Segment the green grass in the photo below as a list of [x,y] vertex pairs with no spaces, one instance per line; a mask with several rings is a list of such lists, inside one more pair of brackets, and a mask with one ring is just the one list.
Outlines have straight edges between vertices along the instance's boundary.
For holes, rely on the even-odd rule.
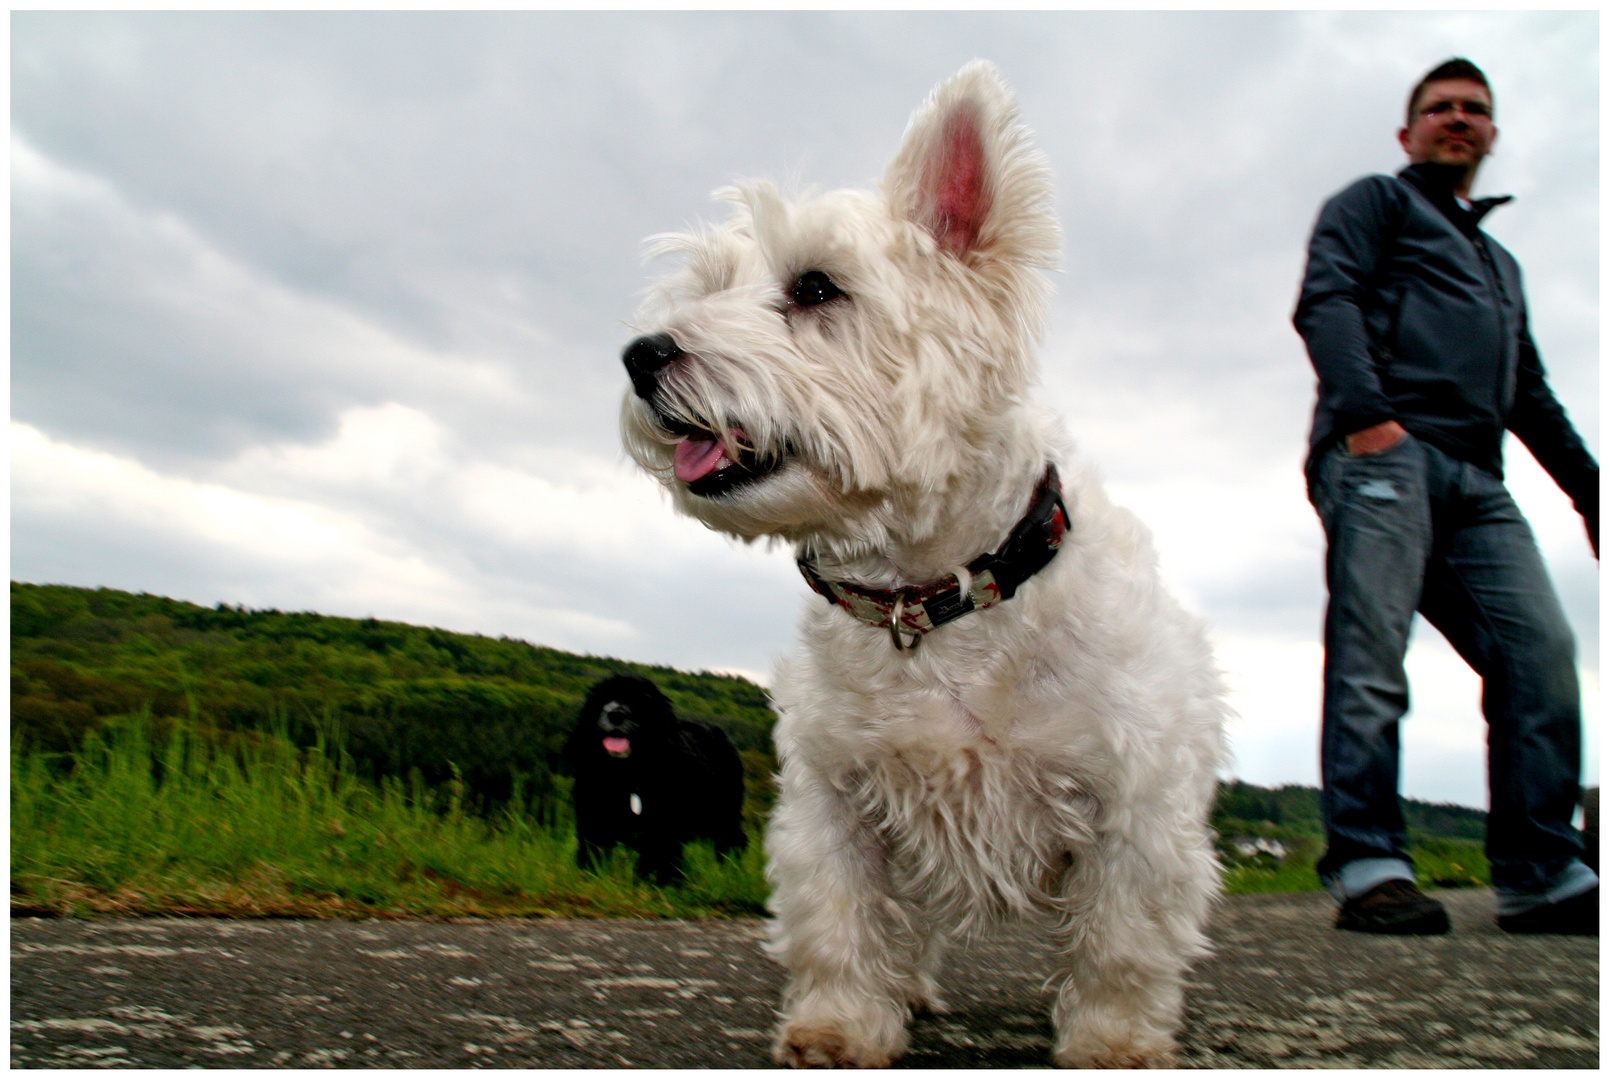
[[1322,888],[1312,859],[1295,857],[1273,866],[1256,863],[1226,866],[1224,872],[1224,892],[1229,895],[1315,891]]
[[573,829],[565,819],[540,820],[515,805],[486,820],[467,811],[449,784],[445,791],[391,779],[377,786],[360,779],[341,756],[317,747],[303,750],[274,735],[237,736],[228,744],[180,726],[158,736],[149,718],[135,718],[90,739],[69,768],[13,739],[11,762],[12,909],[61,913],[292,915],[332,917],[549,916],[696,917],[761,914],[766,890],[757,835],[740,859],[719,861],[707,845],[688,847],[685,884],[661,889],[635,880],[628,854],[619,850],[600,873],[575,869]]
[[1491,884],[1490,866],[1480,841],[1463,839],[1417,838],[1411,843],[1410,853],[1414,861],[1418,883],[1423,887],[1448,888],[1487,886]]
[[[472,916],[702,917],[762,914],[766,895],[758,819],[747,821],[752,843],[738,859],[720,860],[707,843],[688,846],[683,884],[659,889],[635,878],[630,853],[618,850],[600,872],[576,870],[574,830],[564,811],[543,818],[513,804],[487,818],[469,812],[454,791],[391,779],[376,785],[360,778],[344,756],[320,746],[300,750],[283,735],[250,733],[221,736],[138,716],[91,737],[72,761],[36,752],[14,733],[11,757],[12,910],[77,915],[98,913],[421,917]],[[1308,837],[1285,859],[1226,860],[1225,891],[1230,894],[1313,891],[1321,887],[1313,865],[1319,842]],[[1488,863],[1475,841],[1417,837],[1411,849],[1422,886],[1446,888],[1489,884]]]
[[[1456,888],[1490,886],[1491,882],[1489,865],[1480,842],[1460,839],[1416,837],[1411,840],[1409,851],[1415,869],[1417,882],[1422,888]],[[1277,864],[1265,860],[1226,865],[1224,876],[1225,891],[1228,895],[1312,891],[1322,889],[1312,853],[1298,853]]]

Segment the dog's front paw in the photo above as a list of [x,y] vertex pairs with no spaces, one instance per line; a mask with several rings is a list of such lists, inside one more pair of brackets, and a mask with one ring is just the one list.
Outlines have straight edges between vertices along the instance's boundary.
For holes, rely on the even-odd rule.
[[784,1024],[773,1050],[773,1058],[780,1064],[796,1068],[822,1067],[887,1068],[898,1051],[880,1049],[848,1035],[832,1026],[821,1023],[798,1022]]
[[950,1013],[950,1007],[941,995],[937,982],[929,976],[923,976],[916,987],[907,992],[907,1005],[914,1016],[942,1016]]
[[1088,1039],[1071,1041],[1057,1047],[1051,1056],[1058,1067],[1079,1069],[1102,1068],[1172,1068],[1176,1064],[1174,1052],[1176,1047],[1173,1040],[1165,1037],[1131,1042],[1120,1042]]

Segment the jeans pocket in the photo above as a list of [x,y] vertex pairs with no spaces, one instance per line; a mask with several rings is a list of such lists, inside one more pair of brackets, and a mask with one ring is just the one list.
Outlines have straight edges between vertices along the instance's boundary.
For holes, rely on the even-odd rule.
[[1410,510],[1423,488],[1421,445],[1407,431],[1398,442],[1380,451],[1364,454],[1349,454],[1341,442],[1335,444],[1320,465],[1310,492],[1310,497],[1329,536],[1333,534],[1340,518],[1376,521],[1384,525]]

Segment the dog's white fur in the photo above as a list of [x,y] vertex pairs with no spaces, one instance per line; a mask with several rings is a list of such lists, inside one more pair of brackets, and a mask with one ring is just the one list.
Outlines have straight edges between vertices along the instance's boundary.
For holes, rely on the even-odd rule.
[[[653,252],[681,254],[684,266],[656,288],[638,321],[642,331],[669,335],[684,353],[660,373],[655,401],[661,415],[714,428],[737,461],[736,439],[786,460],[776,472],[717,498],[696,497],[672,473],[673,436],[641,397],[627,395],[622,430],[630,454],[664,480],[680,510],[738,538],[776,537],[802,545],[824,576],[886,589],[932,582],[998,545],[1023,514],[1048,459],[1059,463],[1072,524],[1061,552],[1012,599],[938,628],[913,653],[897,653],[888,635],[812,595],[801,623],[802,648],[775,673],[780,792],[767,837],[772,952],[789,971],[775,1056],[784,1063],[884,1066],[904,1050],[910,1008],[942,1008],[935,977],[946,938],[1011,914],[1042,919],[1058,954],[1053,1060],[1067,1066],[1168,1064],[1189,960],[1204,950],[1203,926],[1219,880],[1207,823],[1221,751],[1222,688],[1202,627],[1162,590],[1145,528],[1108,500],[1047,413],[1029,402],[1048,268],[1060,251],[1048,170],[993,66],[977,60],[936,90],[915,115],[883,181],[883,196],[842,190],[790,202],[764,182],[718,192],[736,208],[723,226],[658,240]],[[793,303],[794,282],[810,270],[825,272],[847,296],[815,307]]]

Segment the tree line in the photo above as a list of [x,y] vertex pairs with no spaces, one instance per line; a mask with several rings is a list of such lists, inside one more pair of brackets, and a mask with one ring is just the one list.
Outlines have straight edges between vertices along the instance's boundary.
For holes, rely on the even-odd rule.
[[[1286,785],[1272,789],[1237,781],[1220,783],[1215,810],[1215,824],[1221,833],[1236,831],[1246,835],[1276,838],[1323,838],[1319,788],[1298,785]],[[1482,841],[1486,834],[1486,815],[1484,811],[1448,803],[1433,803],[1404,798],[1401,802],[1406,824],[1411,834],[1442,838]]]

